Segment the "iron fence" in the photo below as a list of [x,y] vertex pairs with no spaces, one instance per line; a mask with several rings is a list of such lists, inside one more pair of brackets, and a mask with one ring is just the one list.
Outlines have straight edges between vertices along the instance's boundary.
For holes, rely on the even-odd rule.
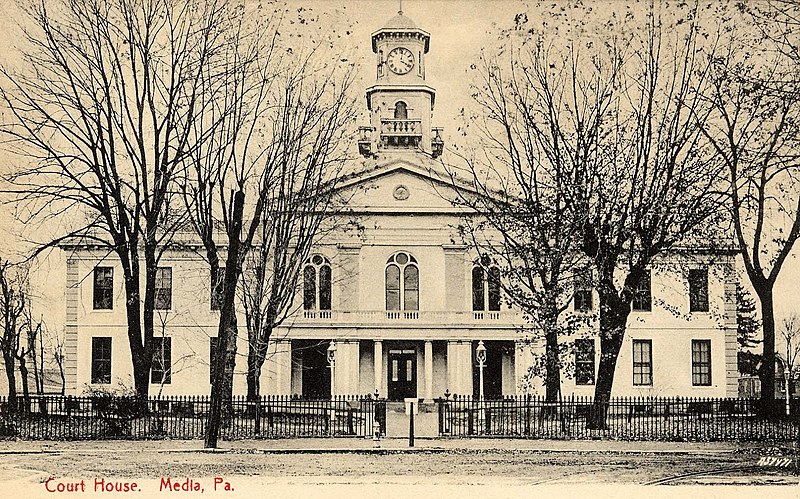
[[[27,439],[66,440],[99,439],[198,439],[204,436],[210,410],[209,396],[197,396],[155,397],[144,400],[134,397],[94,396],[90,397],[32,396],[27,399],[18,396],[17,407],[10,407],[6,397],[0,397],[0,436]],[[371,396],[338,396],[328,400],[311,400],[286,396],[265,396],[253,401],[235,396],[225,408],[221,433],[223,439],[354,436],[372,436],[373,421],[378,420],[385,435],[385,401]]]
[[791,416],[780,415],[785,401],[777,401],[770,413],[763,411],[759,400],[730,398],[656,398],[630,397],[612,398],[606,405],[595,405],[591,397],[569,397],[553,403],[533,396],[509,397],[496,400],[484,400],[456,396],[439,400],[439,432],[440,436],[463,437],[481,436],[556,439],[594,439],[698,441],[795,440],[799,437],[800,417],[800,401],[792,400]]

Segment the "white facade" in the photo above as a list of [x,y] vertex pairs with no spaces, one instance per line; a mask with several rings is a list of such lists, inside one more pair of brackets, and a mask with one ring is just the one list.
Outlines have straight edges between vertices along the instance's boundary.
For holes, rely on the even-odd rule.
[[[475,348],[481,339],[488,348],[485,387],[487,396],[543,393],[542,381],[526,379],[534,353],[543,346],[526,344],[523,316],[503,303],[498,310],[474,310],[472,274],[476,254],[463,244],[458,229],[466,212],[453,206],[454,187],[447,176],[435,172],[441,144],[431,122],[435,91],[425,84],[423,60],[428,50],[429,35],[399,15],[373,35],[373,48],[378,58],[377,83],[366,91],[372,122],[358,143],[362,153],[372,158],[372,166],[343,183],[352,212],[364,230],[334,232],[318,243],[314,302],[305,304],[302,282],[295,303],[297,311],[275,332],[262,376],[262,394],[319,396],[378,393],[391,399],[417,397],[429,400],[449,393],[477,394]],[[617,365],[613,396],[737,396],[734,256],[724,254],[690,256],[671,255],[652,269],[652,311],[632,313]],[[68,393],[79,394],[88,389],[132,385],[120,263],[103,250],[82,246],[67,248],[67,338],[65,348]],[[170,337],[170,383],[154,383],[150,394],[201,395],[209,393],[210,344],[218,325],[218,312],[211,311],[210,271],[199,253],[185,250],[166,252],[161,265],[172,269],[171,308],[156,312],[156,336]],[[689,312],[688,274],[691,268],[708,269],[708,312]],[[113,267],[112,309],[97,309],[94,276],[97,267]],[[244,394],[247,347],[244,316],[241,310],[235,393]],[[563,377],[563,395],[593,395],[593,384],[578,385],[570,374]],[[650,341],[649,367],[640,358],[634,380],[634,343],[638,341]],[[321,267],[330,268],[330,305],[320,294]],[[96,376],[104,367],[107,341],[92,338],[111,338],[110,376]],[[335,345],[335,362],[332,370],[325,357],[332,340]],[[695,352],[695,370],[710,369],[708,377],[693,378],[693,348]],[[413,61],[393,53],[398,48],[409,48]],[[395,289],[391,267],[396,267],[401,276]],[[595,374],[600,347],[595,338]],[[649,383],[641,376],[649,368]]]

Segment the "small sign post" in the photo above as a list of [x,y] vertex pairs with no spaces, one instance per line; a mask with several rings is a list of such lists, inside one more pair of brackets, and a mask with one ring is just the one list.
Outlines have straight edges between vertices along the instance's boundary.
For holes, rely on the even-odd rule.
[[411,410],[409,413],[409,447],[414,447],[414,402],[411,402]]
[[419,400],[415,398],[405,398],[405,403],[406,413],[409,417],[409,447],[414,447],[414,424],[415,414],[418,409],[417,405]]

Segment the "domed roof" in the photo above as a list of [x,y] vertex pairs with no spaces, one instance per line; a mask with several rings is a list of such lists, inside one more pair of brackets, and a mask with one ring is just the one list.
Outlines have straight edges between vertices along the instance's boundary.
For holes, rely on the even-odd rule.
[[414,21],[408,17],[404,15],[402,11],[399,11],[397,15],[393,17],[386,23],[385,28],[392,29],[413,29],[417,27]]

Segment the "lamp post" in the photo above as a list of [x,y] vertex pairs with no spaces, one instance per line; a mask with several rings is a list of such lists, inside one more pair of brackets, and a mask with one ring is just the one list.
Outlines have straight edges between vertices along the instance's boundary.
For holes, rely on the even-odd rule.
[[484,398],[484,370],[486,359],[486,348],[482,340],[480,340],[476,349],[476,357],[478,362],[479,370],[479,397],[482,402]]
[[785,398],[785,411],[787,416],[791,415],[790,414],[790,396],[791,398],[790,389],[790,376],[791,374],[789,369],[787,363],[784,363],[785,388],[786,395]]
[[331,372],[331,398],[333,398],[335,393],[335,365],[336,345],[335,340],[331,340],[329,346],[327,350],[327,358]]

